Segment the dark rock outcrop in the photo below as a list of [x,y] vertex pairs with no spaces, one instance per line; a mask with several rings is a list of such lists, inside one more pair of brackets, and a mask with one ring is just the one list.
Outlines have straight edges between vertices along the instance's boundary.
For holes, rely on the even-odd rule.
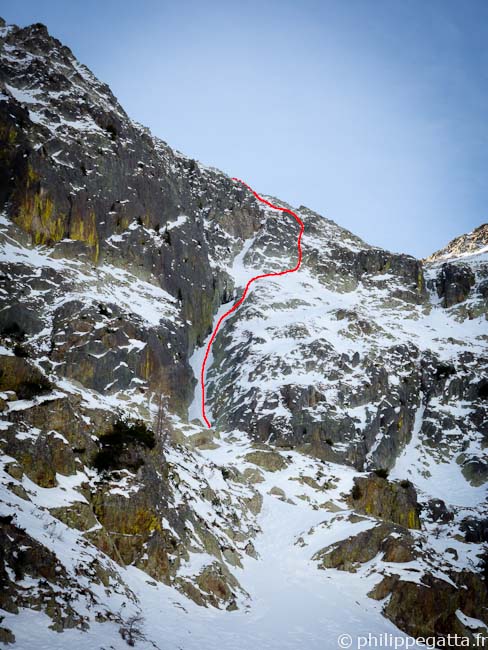
[[469,267],[461,264],[451,264],[445,263],[442,267],[437,280],[437,291],[438,295],[443,301],[443,306],[447,308],[465,301],[475,283],[475,276]]
[[439,638],[457,634],[471,639],[474,645],[474,636],[461,622],[457,615],[458,611],[487,622],[486,611],[487,593],[486,586],[482,581],[476,580],[476,585],[463,584],[461,575],[459,587],[427,574],[422,579],[422,583],[407,582],[393,575],[384,578],[372,591],[369,595],[378,600],[387,599],[383,611],[386,617],[406,633],[414,637],[435,637]]
[[339,542],[316,553],[312,559],[318,561],[320,568],[335,568],[340,570],[354,572],[359,565],[370,561],[380,553],[385,562],[401,563],[410,562],[416,558],[416,553],[414,549],[414,541],[411,535],[401,527],[386,523],[381,523],[367,530]]
[[417,495],[414,487],[409,481],[393,482],[374,474],[365,477],[355,477],[350,501],[355,510],[388,521],[398,524],[406,528],[417,529],[421,527],[419,518],[420,506],[417,500]]
[[[78,613],[73,606],[73,593],[77,593],[78,584],[67,572],[54,553],[34,539],[11,518],[3,518],[0,522],[0,606],[4,611],[17,613],[21,607],[25,607],[44,611],[52,621],[51,629],[59,632],[74,627],[84,629],[88,627],[86,617]],[[93,592],[85,590],[86,603],[95,604],[97,600]],[[28,578],[31,582],[31,588],[27,589],[22,585],[22,581]]]

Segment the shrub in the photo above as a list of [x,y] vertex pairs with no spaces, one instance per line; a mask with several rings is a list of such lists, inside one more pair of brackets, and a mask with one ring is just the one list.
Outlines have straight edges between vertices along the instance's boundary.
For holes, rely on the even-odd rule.
[[123,621],[119,629],[119,633],[128,646],[133,647],[136,645],[136,641],[139,640],[145,641],[146,638],[142,631],[145,620],[141,614],[134,614],[125,621]]
[[114,424],[109,432],[100,437],[100,442],[101,448],[96,454],[91,464],[100,472],[125,468],[137,470],[144,462],[135,452],[139,448],[153,449],[155,445],[155,438],[153,433],[143,421],[135,421],[117,420]]
[[437,367],[435,371],[434,378],[437,380],[444,379],[456,374],[456,370],[454,366],[444,363],[440,363]]
[[99,314],[106,317],[110,317],[113,315],[111,309],[103,303],[99,303],[98,306],[98,310]]
[[20,342],[25,338],[25,331],[21,328],[17,322],[12,322],[4,327],[2,330],[2,335],[4,336]]
[[480,573],[481,578],[486,582],[488,582],[488,552],[485,552],[485,553],[477,557],[481,557],[481,560],[478,566]]
[[110,138],[114,141],[116,140],[118,133],[117,135],[117,130],[115,126],[113,124],[109,124],[106,126],[106,130],[110,136]]
[[358,484],[355,483],[353,486],[351,494],[353,500],[358,500],[362,497],[362,493],[360,488]]
[[142,420],[133,421],[119,420],[114,423],[111,431],[100,438],[103,445],[118,446],[131,443],[140,445],[152,449],[155,445],[155,438],[153,433]]
[[30,355],[26,348],[22,345],[18,343],[14,346],[13,351],[15,356],[22,358],[26,358]]
[[488,380],[484,379],[479,383],[477,388],[478,392],[478,397],[483,400],[484,400],[488,399]]

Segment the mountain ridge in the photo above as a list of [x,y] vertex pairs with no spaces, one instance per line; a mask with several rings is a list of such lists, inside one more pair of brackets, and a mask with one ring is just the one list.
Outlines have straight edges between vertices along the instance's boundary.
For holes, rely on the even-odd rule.
[[459,236],[453,239],[444,247],[427,258],[427,261],[434,261],[447,260],[453,257],[461,257],[469,255],[474,255],[485,252],[488,245],[488,224],[484,223],[479,226],[470,232]]
[[43,642],[50,647],[122,647],[133,642],[142,647],[211,648],[218,637],[222,648],[335,648],[339,633],[433,636],[486,634],[488,620],[486,506],[488,415],[487,299],[488,261],[473,237],[473,255],[444,258],[443,249],[427,261],[381,250],[303,206],[296,210],[305,224],[302,270],[278,284],[271,279],[259,283],[217,336],[207,377],[213,429],[200,426],[198,367],[212,328],[252,274],[289,268],[295,242],[286,223],[222,174],[178,153],[129,119],[107,86],[99,82],[43,25],[0,29],[0,292],[1,532],[5,552],[0,563],[0,640],[30,649]]

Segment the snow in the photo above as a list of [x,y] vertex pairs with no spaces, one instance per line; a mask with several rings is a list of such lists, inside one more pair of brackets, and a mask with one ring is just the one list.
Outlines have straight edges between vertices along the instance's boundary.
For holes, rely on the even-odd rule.
[[[368,283],[361,281],[356,286],[345,289],[323,279],[318,269],[306,262],[310,254],[320,255],[321,264],[326,265],[328,252],[335,246],[368,249],[358,238],[349,238],[334,223],[321,220],[315,215],[302,211],[300,215],[306,224],[303,245],[305,264],[298,272],[279,278],[269,278],[255,284],[237,314],[225,321],[214,344],[218,348],[225,338],[226,355],[219,366],[209,362],[207,370],[207,409],[211,412],[214,399],[218,397],[220,410],[228,413],[251,404],[262,415],[271,413],[283,420],[290,420],[290,410],[276,397],[290,386],[315,387],[326,400],[308,408],[308,416],[319,422],[330,405],[338,402],[338,381],[326,378],[337,373],[332,360],[327,366],[327,357],[333,359],[345,354],[351,359],[354,355],[384,364],[390,386],[400,392],[405,370],[395,361],[393,352],[385,357],[385,353],[398,344],[417,349],[421,353],[434,349],[439,360],[450,362],[467,349],[475,355],[484,354],[486,346],[486,321],[484,316],[461,318],[455,309],[444,309],[435,295],[430,295],[430,305],[401,302],[402,318],[398,318],[399,300],[393,297],[395,291],[405,291],[405,285],[390,272],[373,275]],[[269,218],[255,236],[245,241],[228,269],[236,287],[241,287],[253,276],[266,271],[289,268],[295,262],[296,250],[269,253],[265,247],[274,238],[273,227],[286,227],[278,220]],[[355,408],[337,407],[342,414],[355,419],[361,431],[375,414],[378,404]],[[357,371],[352,368],[341,375],[341,382],[353,390],[360,390],[366,381],[360,366]],[[315,347],[318,341],[326,351],[325,360],[317,359]],[[427,281],[434,271],[428,266],[425,273]],[[362,323],[367,323],[369,330],[361,331]],[[242,362],[242,349],[247,352]]]
[[254,236],[245,241],[241,250],[236,256],[230,269],[229,272],[234,281],[236,288],[244,288],[252,276],[259,274],[254,272],[255,270],[251,269],[245,264],[244,260],[251,248],[254,242]]
[[[235,571],[244,588],[252,595],[252,604],[249,609],[232,613],[210,611],[202,612],[187,604],[188,614],[175,623],[174,613],[161,616],[163,605],[157,598],[145,603],[144,610],[149,613],[156,604],[157,609],[151,619],[161,620],[160,634],[171,636],[176,633],[175,646],[182,644],[188,650],[214,647],[216,638],[222,650],[291,649],[305,646],[308,650],[337,648],[337,638],[340,633],[366,634],[370,631],[400,634],[394,626],[376,612],[373,600],[369,611],[356,602],[368,585],[362,585],[359,591],[349,576],[335,572],[327,576],[309,561],[310,551],[293,545],[297,534],[313,525],[321,516],[315,512],[304,508],[295,513],[291,511],[297,508],[266,495],[259,523],[265,533],[257,540],[256,547],[260,557],[258,561],[251,558],[245,560],[244,569]],[[167,624],[174,624],[168,634]],[[191,631],[189,636],[186,631],[189,627]],[[183,631],[178,632],[181,623]]]
[[452,505],[457,506],[471,507],[476,506],[484,501],[486,497],[486,486],[473,487],[463,476],[459,465],[455,459],[440,461],[429,453],[429,447],[422,444],[421,430],[425,408],[422,404],[417,410],[411,439],[397,460],[393,469],[390,473],[391,479],[403,479],[408,478],[418,489],[434,498],[441,499]]
[[468,616],[464,614],[461,610],[457,610],[456,614],[460,621],[467,627],[472,630],[486,630],[487,626],[483,621]]
[[[147,638],[168,650],[207,650],[214,647],[216,638],[221,650],[294,650],[299,647],[315,650],[336,648],[338,635],[392,634],[398,637],[406,636],[381,615],[381,604],[366,597],[380,577],[373,561],[365,565],[355,574],[333,570],[318,570],[316,562],[311,559],[317,551],[374,525],[376,520],[366,517],[359,521],[349,522],[349,508],[343,496],[350,492],[356,471],[343,466],[321,462],[292,451],[286,453],[289,463],[285,469],[274,473],[263,471],[264,481],[256,486],[263,498],[263,507],[253,526],[259,531],[253,541],[259,559],[242,555],[242,568],[229,567],[247,594],[240,597],[240,609],[235,612],[199,607],[170,587],[154,581],[136,567],[117,568],[121,578],[138,599],[138,607],[145,617],[144,630]],[[245,433],[233,431],[223,435],[217,449],[201,451],[196,457],[184,457],[177,448],[169,450],[168,459],[176,468],[181,480],[179,487],[185,500],[189,497],[195,511],[207,522],[216,515],[209,504],[198,497],[203,477],[217,494],[228,492],[229,487],[219,468],[232,465],[241,471],[254,466],[245,460],[246,452],[253,450]],[[80,472],[70,477],[57,476],[58,488],[42,489],[24,477],[23,482],[33,503],[14,498],[14,506],[22,524],[36,537],[47,538],[66,565],[75,567],[81,558],[81,547],[75,545],[79,534],[43,513],[39,519],[33,507],[52,507],[84,500],[78,487],[90,478]],[[118,633],[118,624],[91,622],[89,631],[68,630],[61,635],[49,631],[50,620],[44,614],[23,610],[19,615],[7,614],[3,624],[14,630],[21,647],[60,650],[68,643],[74,650],[109,646],[121,650],[125,647]],[[206,566],[216,560],[211,554],[193,552],[178,574],[182,578],[194,577]],[[424,566],[417,561],[406,565],[395,564],[391,569],[406,579],[419,582]],[[301,476],[316,477],[318,484],[328,484],[322,493],[298,480]],[[128,475],[112,493],[128,496],[132,490]],[[121,612],[120,597],[112,591],[105,604]],[[283,489],[287,500],[283,501],[268,493],[274,486]],[[320,506],[322,500],[334,503],[338,512],[330,512]],[[466,545],[449,538],[447,543],[461,553]],[[478,623],[458,612],[459,619],[473,627]],[[140,641],[138,647],[149,649],[152,644]],[[446,543],[438,540],[440,554]],[[189,432],[198,431],[199,427],[189,426]],[[418,410],[417,422],[421,421],[422,409]],[[439,577],[449,580],[442,572]]]
[[13,87],[6,83],[5,86],[8,91],[18,102],[26,104],[33,104],[42,103],[40,97],[43,91],[31,89],[18,89]]
[[43,488],[37,485],[26,476],[23,477],[22,483],[29,495],[33,503],[39,507],[50,508],[66,506],[76,502],[88,503],[86,499],[77,489],[84,482],[88,481],[86,474],[78,471],[75,475],[67,476],[59,474],[56,475],[57,486],[52,488]]
[[[191,421],[196,419],[205,425],[202,413],[202,405],[201,370],[207,346],[212,334],[209,334],[205,340],[202,346],[195,349],[189,360],[189,363],[193,371],[196,382],[193,399],[188,410],[188,420]],[[230,308],[231,304],[227,302],[219,308],[214,317],[212,327],[212,333],[221,316]],[[207,373],[213,362],[213,353],[210,351],[206,367]],[[211,410],[206,406],[207,416],[211,422]]]
[[68,301],[79,299],[88,304],[104,302],[116,304],[128,313],[137,314],[141,320],[155,327],[163,320],[177,322],[179,318],[178,302],[167,292],[156,285],[140,279],[129,271],[113,265],[103,264],[96,267],[80,260],[57,258],[51,257],[48,247],[27,247],[11,238],[6,238],[0,244],[0,262],[21,263],[30,267],[38,273],[40,268],[49,268],[59,272],[72,283],[72,290],[63,292],[62,297],[54,304],[53,309]]
[[[340,483],[326,495],[340,502],[342,492],[351,486],[354,471],[309,459],[292,452],[292,463],[283,471],[272,474],[265,472],[266,480],[259,486],[263,499],[263,508],[255,524],[263,531],[254,541],[259,560],[244,555],[243,569],[232,569],[250,598],[244,598],[241,610],[231,612],[199,607],[167,586],[155,582],[135,567],[116,568],[122,579],[139,600],[138,606],[145,616],[144,633],[157,643],[164,638],[164,650],[200,650],[214,647],[216,637],[222,650],[253,650],[257,647],[272,650],[301,647],[311,649],[336,648],[336,638],[340,633],[360,634],[389,632],[399,634],[395,627],[380,615],[377,603],[364,598],[373,583],[370,578],[360,582],[345,573],[318,571],[311,559],[315,546],[296,544],[298,539],[332,515],[297,498],[304,491],[313,494],[312,489],[292,479],[300,474],[313,476],[319,471],[341,473]],[[108,646],[124,648],[115,624],[91,622],[89,631],[68,630],[61,635],[49,631],[50,620],[43,614],[22,609],[19,615],[6,614],[4,624],[15,631],[19,647],[61,649],[68,643],[74,649]],[[22,524],[38,539],[47,540],[67,567],[75,570],[85,550],[78,543],[79,534],[43,513],[40,518],[27,502],[14,497],[12,506]],[[227,486],[220,472],[209,467],[231,460],[242,469],[249,465],[240,458],[251,448],[241,432],[233,432],[220,448],[202,453],[201,462],[214,491]],[[53,507],[83,500],[77,488],[87,477],[80,473],[72,477],[57,477],[61,483],[58,488],[42,489],[23,479],[35,505]],[[193,553],[190,560],[178,574],[182,577],[195,576],[216,558],[205,553]],[[326,545],[347,534],[347,525],[344,521],[343,527],[324,528],[314,545]],[[297,505],[283,502],[268,494],[274,485],[282,487]],[[116,606],[120,613],[120,597],[112,591],[106,606]],[[355,531],[372,524],[354,524]],[[150,647],[150,643],[139,642],[141,648]]]
[[[373,584],[370,578],[359,582],[355,576],[334,571],[319,571],[310,559],[315,548],[296,544],[297,539],[312,528],[320,525],[328,514],[298,500],[299,506],[283,502],[266,493],[274,484],[285,485],[291,497],[306,487],[290,480],[298,471],[315,472],[318,462],[293,454],[294,463],[283,472],[267,476],[266,482],[259,487],[263,496],[263,508],[257,522],[263,533],[254,540],[259,560],[245,556],[242,569],[234,569],[235,574],[252,599],[238,611],[231,612],[199,607],[167,586],[153,581],[133,566],[118,570],[128,587],[139,598],[139,606],[145,617],[144,631],[148,638],[167,650],[205,650],[215,647],[215,639],[222,650],[294,650],[298,647],[305,647],[309,650],[336,649],[339,634],[361,635],[387,633],[405,636],[380,614],[378,603],[364,597]],[[65,649],[67,643],[75,650],[106,645],[119,649],[125,647],[118,634],[116,625],[91,623],[89,631],[68,630],[61,635],[48,631],[49,620],[42,614],[23,610],[19,616],[8,614],[3,623],[14,630],[20,647],[33,648]],[[192,554],[190,563],[182,568],[181,577],[195,575],[215,558],[203,553]],[[218,462],[236,452],[233,443],[225,443],[215,452],[205,452],[206,459]],[[338,534],[346,534],[346,524],[343,529],[333,528],[323,534],[319,542],[326,545],[336,540]],[[58,549],[68,540],[61,542],[44,522],[43,535],[52,535],[51,543]],[[351,481],[353,472],[341,467],[344,478],[343,488]],[[137,647],[150,648],[150,643],[138,642]],[[30,522],[34,535],[38,526]],[[68,564],[75,563],[76,553]],[[339,488],[333,492],[339,499]],[[356,524],[355,531],[363,526]]]
[[476,262],[482,260],[486,260],[486,255],[488,252],[488,245],[484,246],[481,246],[475,249],[464,252],[447,252],[442,255],[436,256],[435,264],[455,261],[458,260],[465,261],[469,259],[470,262]]
[[[198,522],[211,528],[220,545],[238,553],[243,567],[227,566],[243,587],[237,596],[239,611],[232,612],[200,607],[169,586],[156,582],[134,566],[118,567],[79,533],[49,515],[49,509],[87,502],[82,489],[96,478],[93,470],[81,469],[71,476],[56,474],[56,488],[40,488],[25,473],[20,480],[0,470],[1,514],[15,514],[19,525],[54,552],[70,574],[97,591],[104,606],[124,617],[137,610],[145,613],[144,634],[165,650],[207,650],[216,646],[224,650],[336,649],[338,634],[363,635],[389,633],[404,637],[381,613],[382,605],[366,596],[383,574],[396,573],[404,580],[419,582],[426,569],[449,583],[450,577],[434,562],[452,548],[458,557],[451,565],[460,569],[474,565],[481,547],[453,538],[462,517],[483,510],[487,491],[466,482],[460,464],[459,426],[443,430],[448,450],[442,457],[426,445],[422,431],[427,406],[423,401],[417,408],[411,439],[401,452],[390,478],[412,480],[423,500],[439,497],[458,509],[450,531],[436,531],[430,523],[411,534],[435,556],[389,566],[378,556],[352,573],[318,569],[314,553],[377,524],[369,517],[353,518],[346,498],[358,473],[353,468],[320,461],[292,451],[280,452],[290,463],[279,472],[262,472],[265,481],[254,486],[264,500],[261,512],[256,518],[238,504],[254,495],[252,487],[225,479],[221,468],[256,469],[244,456],[254,448],[244,431],[223,431],[215,441],[217,448],[193,453],[178,444],[166,451],[167,461],[180,478],[172,488],[171,507],[190,507]],[[319,388],[326,401],[309,408],[311,418],[318,422],[340,404],[339,391],[345,387],[354,395],[364,382],[363,369],[350,363],[354,354],[383,362],[385,351],[394,345],[414,346],[420,353],[434,348],[440,359],[451,362],[464,350],[477,355],[486,353],[486,318],[461,319],[456,308],[445,310],[433,294],[428,304],[404,303],[401,320],[394,291],[407,288],[392,272],[382,271],[354,287],[334,285],[326,276],[335,246],[350,254],[371,248],[336,225],[304,209],[300,213],[306,224],[303,246],[305,259],[318,258],[320,265],[304,264],[300,272],[256,283],[238,313],[224,323],[217,342],[226,336],[226,360],[219,367],[210,353],[207,368],[207,414],[212,421],[212,397],[219,397],[233,371],[229,409],[246,406],[252,393],[256,410],[286,424],[292,415],[280,391],[288,385]],[[39,279],[43,268],[60,275],[51,281],[55,297],[45,310],[46,324],[38,338],[49,341],[54,310],[75,299],[85,307],[101,304],[116,305],[140,325],[173,329],[183,325],[179,302],[163,289],[115,264],[93,265],[88,259],[56,259],[46,247],[30,247],[15,241],[6,215],[0,215],[3,231],[0,258],[6,265],[20,263]],[[275,228],[289,228],[277,211],[266,211],[260,230],[244,242],[224,231],[216,222],[203,219],[213,266],[226,270],[233,281],[236,297],[253,275],[293,267],[297,249],[281,250]],[[52,622],[43,612],[2,613],[2,625],[14,629],[19,648],[48,650],[127,647],[118,632],[119,622],[95,623],[92,607],[79,599],[75,607],[92,618],[88,632],[69,629],[58,635],[48,628]],[[80,400],[82,408],[150,417],[155,409],[145,385],[113,394],[95,392],[68,378],[56,378],[56,391],[32,400],[9,400],[5,415],[12,418],[41,403],[68,395]],[[87,114],[53,123],[47,112],[60,94],[7,86],[7,92],[27,107],[31,120],[48,128],[53,136],[85,132],[105,133]],[[86,68],[71,59],[69,100],[88,95],[98,104],[122,115],[116,101]],[[208,553],[191,520],[184,523],[192,538],[192,548],[177,577],[193,579],[216,558]],[[120,575],[118,588],[94,587],[79,569],[97,560]],[[209,337],[189,358],[196,384],[188,419],[202,422],[200,371]],[[342,406],[342,415],[352,418],[360,436],[376,412],[376,403]],[[239,531],[251,537],[258,559],[246,555],[226,528],[228,513],[238,515]],[[383,363],[388,375],[387,388],[398,391],[408,373],[393,356]],[[347,370],[339,382],[312,347],[320,342],[323,357],[345,354]],[[136,477],[127,471],[108,492],[128,499],[140,489]],[[487,262],[488,246],[471,253],[444,257],[470,264],[476,272]],[[469,404],[434,402],[428,405],[459,420],[468,415]],[[156,140],[154,146],[171,170],[189,159]],[[462,441],[464,454],[482,454],[476,430]],[[134,220],[125,231],[105,240],[113,248],[141,226]],[[41,430],[31,427],[16,431],[17,442],[35,441]],[[141,353],[147,344],[133,335],[122,348],[128,352]],[[188,437],[204,430],[174,418],[175,427]],[[165,224],[168,231],[183,228],[192,217],[181,215]],[[483,623],[457,611],[460,622],[474,629]],[[6,45],[2,56],[19,64],[21,55]],[[198,165],[212,189],[214,170]],[[162,245],[162,236],[144,227],[154,245]],[[213,328],[233,302],[222,305],[214,317]],[[370,449],[369,461],[383,440],[381,432]],[[11,491],[12,485],[25,490],[30,502]],[[219,507],[204,495],[209,488],[218,497]],[[434,278],[437,262],[426,269],[426,279]],[[57,164],[69,166],[56,151],[52,156]],[[220,237],[223,244],[212,244],[210,229]],[[13,422],[0,421],[2,433],[13,427]],[[347,450],[350,440],[334,444],[337,450]],[[237,364],[232,361],[246,348],[245,360]],[[178,535],[164,517],[163,528]],[[38,290],[29,296],[41,298],[48,290]],[[371,323],[371,331],[361,331],[361,322]],[[311,487],[303,478],[316,480],[320,488]],[[275,487],[284,492],[285,498],[270,493]],[[0,346],[0,354],[13,355],[9,348]],[[151,649],[151,643],[140,641],[136,646]],[[34,56],[27,56],[21,65],[28,65]],[[3,455],[3,465],[15,460]],[[85,188],[72,185],[73,193]],[[128,366],[123,360],[115,370]]]
[[172,221],[168,221],[166,224],[166,229],[168,230],[172,230],[178,228],[179,228],[188,222],[188,216],[183,215],[179,215],[176,219]]
[[16,88],[6,83],[6,87],[11,96],[19,102],[29,107],[29,116],[32,122],[45,126],[54,134],[62,130],[66,127],[79,131],[102,133],[104,132],[89,115],[84,114],[78,118],[71,119],[63,118],[54,123],[51,116],[45,116],[43,113],[45,109],[49,108],[49,95],[41,90],[24,88]]

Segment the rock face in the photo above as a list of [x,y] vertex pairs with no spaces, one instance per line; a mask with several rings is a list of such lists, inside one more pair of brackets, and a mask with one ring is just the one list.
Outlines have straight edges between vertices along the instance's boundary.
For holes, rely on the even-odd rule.
[[[349,233],[303,208],[298,211],[305,224],[303,271],[285,283],[271,281],[257,285],[247,302],[228,320],[214,347],[214,362],[208,373],[208,395],[218,427],[246,429],[256,440],[299,449],[329,461],[349,463],[359,469],[392,468],[401,450],[409,443],[416,428],[419,436],[442,448],[444,430],[452,430],[451,444],[457,435],[459,453],[465,440],[485,435],[486,402],[478,393],[479,378],[487,374],[487,361],[482,342],[486,340],[486,301],[481,290],[488,273],[484,260],[452,259],[447,266],[436,262],[423,267],[414,259],[373,249]],[[271,215],[247,249],[243,261],[251,275],[270,268],[288,268],[295,260],[290,254],[289,225]],[[456,416],[456,404],[465,399],[474,406],[463,417]],[[467,339],[461,322],[470,319],[475,337]]]
[[438,296],[442,299],[444,307],[448,308],[454,305],[464,302],[468,297],[471,289],[475,284],[475,276],[472,270],[467,266],[461,264],[457,265],[446,264],[442,265],[440,274],[437,280],[437,290]]
[[[0,604],[3,611],[17,613],[22,608],[43,609],[51,620],[51,629],[58,632],[71,628],[87,629],[87,620],[73,605],[69,590],[75,590],[80,586],[68,574],[54,553],[31,537],[28,533],[16,524],[14,518],[1,518],[0,537],[2,545],[2,560],[0,568],[0,579],[1,589]],[[100,585],[108,582],[111,576],[101,563],[95,561],[89,569],[97,575],[95,581]],[[83,595],[86,602],[97,608],[101,606],[100,594],[87,589]],[[31,580],[31,589],[19,589],[17,582]],[[82,571],[87,575],[90,571],[85,564]]]
[[[249,237],[259,228],[263,213],[252,196],[235,185],[230,179],[172,151],[165,143],[152,137],[145,129],[131,122],[106,85],[100,83],[90,71],[76,61],[69,49],[48,34],[43,24],[25,28],[3,27],[1,36],[0,83],[3,99],[0,103],[0,145],[3,157],[0,184],[0,202],[33,243],[51,245],[55,254],[76,259],[80,254],[100,265],[110,261],[161,287],[180,316],[175,328],[152,331],[143,355],[137,349],[120,350],[115,358],[114,346],[127,346],[131,339],[143,334],[134,322],[125,322],[115,300],[94,305],[92,314],[76,301],[66,302],[53,315],[55,353],[64,360],[66,374],[90,386],[106,388],[112,369],[127,362],[125,372],[119,371],[115,386],[124,387],[134,376],[145,380],[149,377],[183,406],[188,403],[192,376],[186,363],[188,351],[208,333],[216,307],[231,294],[232,286],[227,275],[216,272],[214,260],[229,261],[239,239]],[[25,299],[20,315],[18,304],[12,300],[15,321],[25,332],[40,325],[29,314],[37,314],[35,303]],[[94,331],[89,323],[104,322],[109,331]],[[60,276],[51,287],[63,285]],[[85,320],[84,327],[78,327],[77,319]],[[103,349],[113,351],[105,359]],[[64,326],[67,320],[71,325],[67,332]],[[80,337],[81,348],[73,343]]]
[[273,451],[262,451],[258,450],[249,453],[246,455],[245,460],[260,467],[269,471],[277,471],[283,469],[287,466],[287,462],[283,455]]
[[37,395],[49,392],[51,384],[42,372],[25,359],[14,356],[3,357],[2,367],[0,369],[0,390],[5,391],[12,391],[18,399],[29,399]]
[[[89,630],[101,622],[123,629],[123,639],[143,607],[139,599],[147,586],[181,598],[171,615],[185,609],[183,595],[200,605],[228,611],[252,607],[252,563],[268,561],[280,575],[297,559],[299,546],[306,553],[303,571],[309,571],[311,557],[324,572],[331,568],[353,572],[361,588],[373,573],[379,576],[370,596],[383,601],[383,614],[408,634],[472,633],[470,618],[486,623],[486,506],[484,489],[488,477],[487,225],[456,240],[424,262],[369,245],[335,223],[302,206],[295,210],[304,222],[303,263],[299,273],[255,284],[245,303],[226,321],[213,346],[213,358],[206,371],[207,410],[212,413],[212,431],[199,426],[199,366],[205,343],[220,308],[238,298],[248,278],[266,271],[279,271],[296,265],[296,223],[284,214],[264,207],[249,192],[220,172],[189,159],[131,120],[107,87],[39,24],[23,29],[0,22],[0,466],[2,557],[0,558],[1,609],[20,618],[26,609],[45,612],[53,630]],[[265,526],[296,520],[288,551],[294,560],[268,549],[282,543],[281,529],[264,545]],[[14,642],[19,628],[0,620],[0,641]],[[113,638],[103,637],[103,647],[117,647]],[[361,601],[369,617],[368,598]]]
[[[40,278],[23,263],[11,261],[2,280],[12,299],[0,318],[4,332],[17,328],[17,336],[35,336],[43,343],[56,373],[96,391],[117,392],[145,388],[166,394],[171,410],[183,416],[193,396],[194,378],[188,361],[195,346],[203,342],[218,306],[232,299],[243,278],[255,270],[287,268],[295,263],[296,225],[280,213],[265,209],[250,194],[225,176],[177,153],[129,119],[107,86],[101,83],[40,25],[2,28],[0,127],[6,164],[15,174],[3,174],[0,195],[8,215],[34,244],[49,244],[52,257],[73,260],[68,264],[49,263]],[[428,335],[436,317],[427,285],[435,287],[444,307],[461,306],[464,318],[486,313],[473,279],[487,272],[451,257],[441,264],[435,255],[427,273],[419,260],[371,247],[341,227],[301,206],[298,211],[305,224],[303,268],[299,276],[280,283],[280,299],[276,300],[276,282],[261,283],[222,331],[214,346],[214,362],[208,373],[208,397],[217,427],[245,429],[257,440],[295,447],[324,459],[352,464],[358,468],[389,467],[410,438],[425,382],[439,395],[446,383],[452,384],[443,399],[464,399],[465,380],[460,387],[437,372],[438,358],[432,353]],[[445,339],[444,346],[455,371],[473,365],[473,378],[480,370],[479,358],[472,365],[465,356],[473,353],[469,343],[458,345]],[[481,250],[487,227],[482,228],[448,250]],[[87,301],[87,287],[98,287]],[[87,260],[81,274],[78,261]]]
[[408,481],[395,483],[378,476],[371,475],[367,477],[358,477],[354,479],[354,485],[351,496],[352,504],[357,511],[388,521],[398,524],[406,528],[415,529],[421,529],[419,516],[420,508],[414,486]]
[[314,555],[313,559],[319,561],[320,568],[336,568],[340,570],[354,572],[360,564],[368,562],[382,552],[385,562],[403,563],[412,561],[415,557],[413,550],[414,539],[400,528],[387,523],[382,523],[356,535],[343,540],[333,547],[324,549]]
[[470,639],[474,646],[475,637],[470,629],[464,625],[456,614],[459,611],[470,611],[475,619],[475,613],[481,613],[486,606],[487,598],[486,585],[480,580],[475,581],[477,586],[461,584],[456,586],[431,576],[424,577],[422,584],[417,584],[410,582],[404,582],[394,576],[385,579],[375,588],[371,595],[375,599],[382,600],[389,596],[384,609],[385,615],[408,634],[414,637],[445,637],[456,634]]
[[465,256],[480,254],[485,253],[488,240],[488,224],[483,224],[468,234],[464,234],[452,240],[447,246],[429,257],[427,261],[436,262],[443,260]]

